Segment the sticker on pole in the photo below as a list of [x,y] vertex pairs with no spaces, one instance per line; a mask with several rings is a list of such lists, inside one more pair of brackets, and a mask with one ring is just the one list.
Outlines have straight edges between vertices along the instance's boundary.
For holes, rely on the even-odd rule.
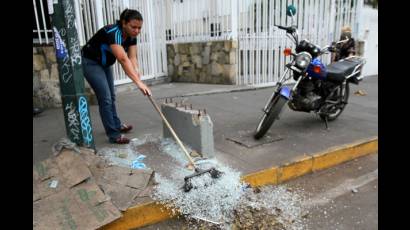
[[55,47],[56,51],[56,55],[57,59],[64,59],[68,54],[68,53],[63,40],[62,39],[56,27],[53,27],[54,33]]
[[49,15],[53,14],[54,12],[53,4],[53,0],[48,0],[47,3],[48,7],[48,11]]

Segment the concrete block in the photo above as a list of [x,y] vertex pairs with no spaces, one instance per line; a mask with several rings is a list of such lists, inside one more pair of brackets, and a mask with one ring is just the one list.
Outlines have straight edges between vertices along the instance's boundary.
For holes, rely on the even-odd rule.
[[177,66],[181,63],[181,56],[178,54],[177,54],[174,59],[174,65]]
[[224,41],[224,46],[223,50],[226,52],[229,52],[231,49],[232,45],[230,44],[233,42],[229,41]]
[[46,66],[44,56],[36,54],[37,55],[33,55],[33,70],[36,71],[40,71],[46,68]]
[[233,50],[229,52],[229,60],[228,64],[236,64],[236,52],[237,51]]
[[184,54],[182,54],[181,57],[181,63],[186,62],[191,60],[188,59],[188,55]]
[[190,47],[189,48],[189,52],[191,55],[192,56],[200,53],[200,47],[198,43],[192,43]]
[[170,76],[174,75],[174,65],[170,64],[168,66],[168,76]]
[[52,63],[57,63],[55,49],[53,46],[48,46],[50,47],[44,47],[44,51],[47,62]]
[[179,44],[178,46],[178,50],[180,54],[189,54],[189,45],[187,44]]
[[205,46],[204,51],[202,53],[202,64],[206,65],[209,64],[210,60],[210,46]]
[[215,62],[212,62],[211,65],[211,75],[216,76],[222,74],[224,69],[223,70],[223,65],[219,64]]
[[[198,152],[202,157],[207,158],[211,158],[215,156],[214,151],[213,126],[212,120],[208,114],[204,114],[201,109],[201,116],[198,116],[198,110],[191,110],[188,105],[186,110],[185,107],[178,104],[178,107],[175,107],[175,103],[165,103],[160,106],[164,115],[176,133],[179,138],[185,145],[190,146],[194,150]],[[172,135],[167,126],[163,122],[163,138],[170,138],[174,139]]]
[[196,64],[194,65],[198,68],[202,68],[202,57],[198,55],[196,55],[192,57],[193,64],[194,63]]
[[174,48],[172,45],[167,45],[167,56],[172,58],[175,57],[175,53]]
[[51,68],[50,79],[54,81],[59,81],[59,77],[58,66],[57,64],[52,64]]

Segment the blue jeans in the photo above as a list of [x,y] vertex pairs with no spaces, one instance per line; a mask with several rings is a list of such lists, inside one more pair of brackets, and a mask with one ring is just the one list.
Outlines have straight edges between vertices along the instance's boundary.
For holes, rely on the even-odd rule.
[[110,142],[112,142],[121,135],[120,133],[121,123],[116,111],[115,101],[114,82],[111,67],[104,67],[100,65],[96,62],[90,59],[82,57],[84,75],[89,84],[95,92],[98,101],[99,107],[99,111],[102,122],[106,133],[108,137]]

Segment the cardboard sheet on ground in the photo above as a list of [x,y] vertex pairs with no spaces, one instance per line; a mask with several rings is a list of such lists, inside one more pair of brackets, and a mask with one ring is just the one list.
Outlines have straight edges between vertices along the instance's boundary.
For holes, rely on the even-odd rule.
[[57,156],[53,157],[34,165],[33,174],[33,229],[96,229],[121,217],[120,211],[111,203],[110,198],[103,193],[94,180],[86,162],[81,156],[71,150],[62,150]]
[[72,187],[91,177],[91,173],[87,165],[79,155],[70,150],[64,150],[55,157],[50,158],[38,163],[33,166],[33,201],[46,198],[51,195]]
[[87,164],[93,176],[96,180],[99,186],[102,188],[106,195],[110,196],[113,203],[119,210],[124,211],[130,207],[152,200],[148,199],[141,199],[141,197],[145,197],[148,195],[144,191],[153,189],[148,187],[153,187],[153,177],[154,171],[149,169],[145,170],[138,170],[111,165],[102,158],[87,150],[82,150],[80,154]]
[[123,211],[127,210],[131,206],[135,204],[134,199],[138,198],[139,194],[146,189],[147,186],[153,175],[153,170],[140,170],[130,169],[122,167],[116,166],[110,166],[105,168],[102,176],[97,178],[98,183],[107,195],[111,196],[113,204]]
[[121,217],[120,210],[125,211],[129,207],[148,200],[147,198],[153,186],[153,170],[139,170],[110,165],[105,160],[87,149],[81,148],[80,154],[70,150],[64,149],[56,156],[54,156],[33,166],[33,229],[96,229],[113,221]]
[[248,148],[252,148],[257,146],[274,142],[279,141],[283,139],[282,137],[276,134],[270,133],[272,132],[267,132],[264,137],[258,140],[255,140],[253,136],[254,135],[254,131],[239,131],[239,132],[231,136],[226,137],[226,139],[233,142],[246,147]]
[[121,217],[121,213],[108,199],[97,185],[96,183],[90,180],[77,185],[70,189],[66,189],[33,203],[33,229],[45,230],[52,229],[82,229],[86,230],[96,229],[109,223]]

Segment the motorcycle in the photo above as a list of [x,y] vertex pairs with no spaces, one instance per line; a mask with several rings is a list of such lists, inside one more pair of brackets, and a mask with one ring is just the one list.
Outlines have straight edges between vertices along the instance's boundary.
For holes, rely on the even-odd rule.
[[[333,52],[338,52],[338,44],[347,41],[347,39],[322,48],[305,39],[300,41],[298,39],[298,32],[297,27],[294,23],[294,16],[297,9],[292,5],[288,5],[286,12],[287,16],[291,17],[291,26],[287,27],[286,26],[274,25],[279,28],[286,31],[287,37],[291,39],[295,45],[295,50],[293,51],[289,48],[284,49],[284,55],[293,57],[291,61],[285,65],[286,69],[278,81],[277,86],[264,107],[262,116],[254,134],[254,139],[259,139],[263,137],[272,125],[278,118],[286,103],[290,109],[294,111],[311,113],[312,112],[318,114],[328,129],[328,121],[333,121],[342,113],[348,103],[349,95],[349,83],[358,84],[363,79],[362,72],[363,67],[366,62],[362,57],[355,56],[351,56],[341,59],[336,62],[326,65],[320,59],[321,55]],[[296,83],[291,87],[284,85],[292,76]]]

